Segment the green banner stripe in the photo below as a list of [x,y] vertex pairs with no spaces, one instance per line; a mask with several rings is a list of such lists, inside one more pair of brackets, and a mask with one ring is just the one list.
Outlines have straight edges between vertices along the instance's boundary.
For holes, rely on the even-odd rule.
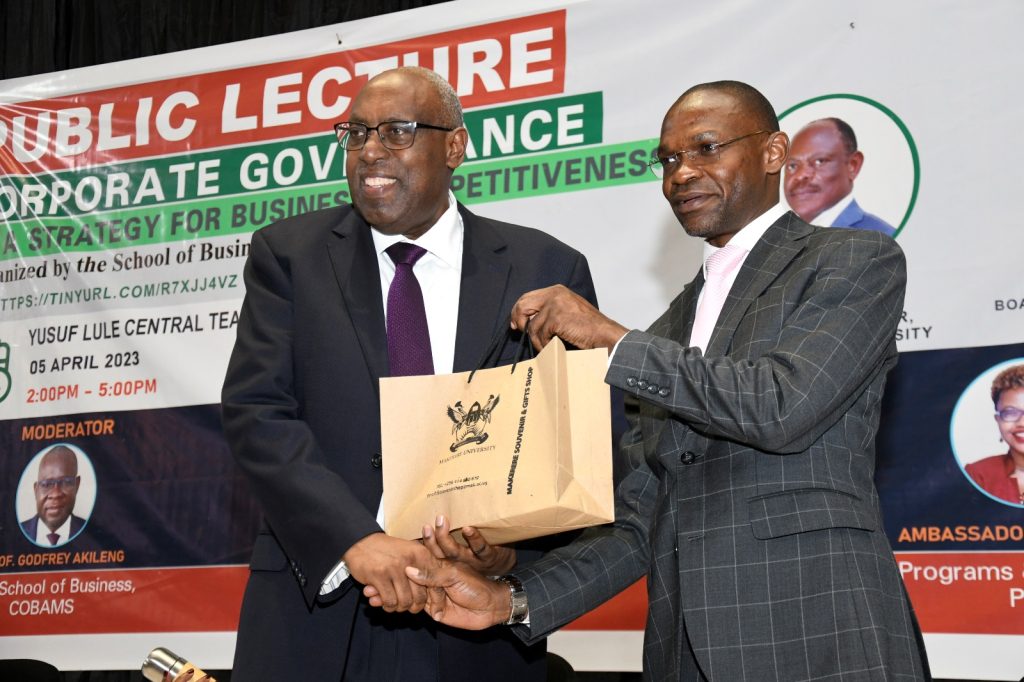
[[[45,219],[86,215],[115,210],[123,211],[189,200],[202,201],[205,197],[224,196],[308,185],[343,177],[343,154],[333,134],[283,141],[119,164],[83,172],[68,172],[14,179],[0,184],[0,219],[16,220],[24,217],[19,196],[29,185],[28,215]],[[11,201],[17,201],[13,214]]]
[[658,180],[646,167],[659,143],[657,139],[644,140],[570,151],[563,151],[526,158],[469,164],[460,167],[453,178],[452,189],[460,201],[470,204],[632,184]]
[[[73,252],[88,252],[250,232],[277,220],[349,201],[347,181],[337,181],[205,199],[186,200],[172,204],[95,213],[83,218],[45,218],[6,224],[0,235],[0,260]],[[471,204],[631,184],[658,180],[647,170],[645,161],[657,146],[656,138],[638,141],[519,157],[466,163],[455,172],[452,185],[459,200]]]
[[57,253],[88,252],[251,232],[273,222],[291,216],[349,202],[347,182],[337,181],[312,187],[306,186],[246,195],[183,202],[177,205],[142,208],[92,215],[85,219],[65,218],[46,219],[21,225],[21,229],[7,229],[0,260],[16,257],[19,251],[23,256],[49,255]]
[[[332,133],[323,135],[114,164],[103,167],[30,176],[0,178],[0,220],[15,221],[36,217],[59,218],[160,205],[178,201],[307,186],[345,177],[344,154]],[[494,159],[600,143],[603,126],[602,93],[597,92],[467,112],[465,118],[471,141],[469,161],[482,157]]]
[[572,147],[594,145],[602,142],[603,118],[602,92],[589,93],[466,112],[464,121],[472,141],[467,160],[494,159]]

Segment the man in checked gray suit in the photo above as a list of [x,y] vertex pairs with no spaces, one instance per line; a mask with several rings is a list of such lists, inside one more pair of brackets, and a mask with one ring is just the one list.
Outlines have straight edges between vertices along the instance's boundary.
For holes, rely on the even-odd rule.
[[[542,347],[555,335],[580,348],[607,347],[611,355],[606,381],[631,395],[631,428],[623,442],[632,470],[617,490],[616,523],[587,531],[579,540],[494,582],[451,564],[407,569],[411,580],[430,587],[427,610],[438,621],[474,629],[509,622],[526,641],[534,641],[592,608],[646,574],[650,606],[643,650],[646,680],[921,680],[930,675],[916,622],[882,526],[874,480],[875,440],[886,373],[896,364],[895,332],[905,295],[905,260],[894,240],[877,232],[814,228],[778,204],[780,176],[790,144],[766,98],[748,85],[729,81],[695,86],[682,95],[665,116],[654,171],[663,178],[663,191],[687,234],[706,240],[705,262],[728,244],[735,255],[718,305],[704,268],[647,332],[625,329],[561,286],[525,293],[512,312],[512,327],[528,329],[535,344]],[[451,551],[452,538],[440,532],[426,541],[438,557]],[[702,339],[693,322],[709,325]]]

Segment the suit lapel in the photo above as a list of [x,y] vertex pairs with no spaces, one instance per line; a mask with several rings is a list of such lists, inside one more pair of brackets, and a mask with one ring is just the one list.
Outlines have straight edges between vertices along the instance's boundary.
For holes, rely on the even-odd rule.
[[333,231],[328,243],[328,250],[337,283],[345,300],[346,307],[376,389],[378,385],[377,379],[389,374],[386,332],[378,264],[369,227],[353,209]]
[[803,248],[803,240],[814,228],[798,218],[791,212],[787,212],[768,229],[745,260],[725,302],[708,345],[706,356],[715,357],[724,355],[727,351],[737,328],[752,302],[761,295]]
[[507,244],[491,225],[473,214],[460,204],[459,208],[465,226],[458,318],[453,369],[457,372],[475,369],[477,363],[501,325],[505,322],[510,310],[502,309],[510,273],[510,264]]
[[674,340],[684,345],[688,344],[695,318],[697,300],[704,283],[702,270],[698,270],[697,274],[691,282],[687,284],[674,303],[670,305],[670,314],[668,322],[667,338]]

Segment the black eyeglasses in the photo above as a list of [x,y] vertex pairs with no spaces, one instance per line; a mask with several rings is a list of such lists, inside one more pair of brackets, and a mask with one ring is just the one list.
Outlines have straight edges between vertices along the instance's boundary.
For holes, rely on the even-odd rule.
[[37,484],[42,490],[49,491],[58,486],[65,490],[69,490],[74,487],[77,481],[77,476],[63,476],[65,477],[42,479],[37,481]]
[[725,147],[741,140],[760,134],[770,133],[770,131],[761,130],[720,142],[711,142],[703,144],[695,149],[681,150],[667,156],[656,158],[647,163],[653,174],[660,178],[673,175],[679,167],[684,157],[690,166],[703,166],[711,164],[718,160],[721,150]]
[[362,149],[366,143],[370,131],[376,131],[383,147],[390,150],[398,150],[407,148],[413,145],[417,129],[428,129],[449,132],[456,128],[440,126],[413,121],[386,121],[380,123],[376,126],[370,127],[360,123],[346,122],[335,124],[334,128],[340,145],[347,151],[356,151]]
[[1014,407],[1006,407],[996,412],[996,415],[1001,422],[1008,423],[1014,423],[1020,420],[1024,413],[1022,410]]

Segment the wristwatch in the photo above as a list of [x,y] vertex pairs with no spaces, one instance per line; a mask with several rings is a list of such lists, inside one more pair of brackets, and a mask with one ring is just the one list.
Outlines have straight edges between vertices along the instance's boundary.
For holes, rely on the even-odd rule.
[[496,582],[500,582],[508,586],[510,594],[510,615],[504,625],[514,625],[523,623],[528,618],[528,609],[527,596],[521,581],[513,575],[507,574],[493,578]]

